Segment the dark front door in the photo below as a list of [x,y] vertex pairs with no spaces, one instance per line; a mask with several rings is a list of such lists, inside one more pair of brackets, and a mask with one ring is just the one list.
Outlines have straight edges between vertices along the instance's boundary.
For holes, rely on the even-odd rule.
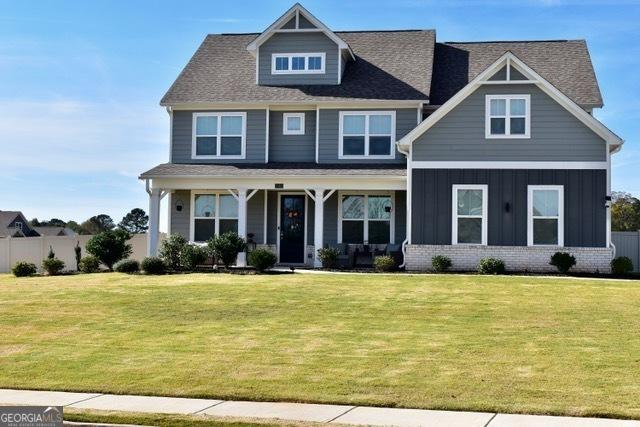
[[305,195],[281,195],[280,210],[281,214],[280,223],[280,263],[304,263],[304,254],[305,250],[304,246],[305,226]]

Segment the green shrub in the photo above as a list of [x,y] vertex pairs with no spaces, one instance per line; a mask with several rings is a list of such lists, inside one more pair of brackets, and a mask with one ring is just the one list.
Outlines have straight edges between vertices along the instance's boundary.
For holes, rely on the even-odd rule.
[[133,259],[125,259],[127,260],[122,260],[115,264],[114,268],[116,272],[125,273],[137,273],[140,269],[140,265],[138,261]]
[[380,256],[375,256],[373,263],[375,271],[380,272],[388,272],[392,271],[396,268],[396,264],[394,259],[390,256],[386,255]]
[[245,250],[246,245],[245,241],[234,232],[227,232],[219,236],[215,236],[208,241],[208,246],[217,259],[221,261],[226,268],[233,264],[236,260],[238,253]]
[[452,262],[450,258],[446,256],[440,255],[435,255],[437,256],[432,257],[432,267],[435,272],[444,272],[449,270],[452,266]]
[[12,268],[12,273],[17,277],[26,277],[35,275],[37,271],[36,265],[32,263],[21,261],[16,262]]
[[483,274],[489,274],[493,275],[504,274],[506,270],[504,262],[502,260],[494,258],[484,258],[480,260],[477,269],[478,273]]
[[176,234],[172,234],[162,241],[159,251],[159,257],[164,260],[166,266],[172,270],[177,271],[181,269],[181,255],[183,250],[187,244],[187,240],[182,235]]
[[564,274],[568,273],[571,268],[576,265],[576,261],[575,257],[570,254],[566,252],[555,252],[551,257],[549,264],[556,267],[560,273]]
[[64,268],[65,264],[62,260],[55,258],[47,258],[42,261],[42,268],[46,271],[48,275],[53,276],[60,274]]
[[164,274],[166,270],[166,266],[164,262],[161,258],[157,257],[147,257],[142,260],[141,266],[142,270],[147,274],[153,275],[157,275]]
[[632,272],[634,267],[632,261],[629,257],[623,256],[614,258],[611,262],[612,273],[616,275],[624,275],[628,274]]
[[104,231],[94,236],[87,242],[86,247],[87,252],[99,259],[110,271],[113,271],[113,265],[119,261],[128,257],[132,252],[132,246],[126,242],[132,237],[127,231],[120,229],[110,230]]
[[79,271],[80,271],[80,264],[82,257],[82,249],[79,243],[79,241],[77,241],[77,243],[75,247],[74,248],[75,257],[76,265],[76,270]]
[[207,249],[201,246],[193,244],[186,244],[182,249],[180,256],[180,264],[183,269],[189,271],[194,271],[198,265],[205,263],[209,255]]
[[340,252],[337,248],[329,247],[325,247],[327,248],[322,248],[318,249],[318,256],[322,264],[323,268],[333,268],[337,265],[338,259]]
[[89,255],[83,258],[82,258],[79,264],[80,270],[83,273],[94,273],[99,271],[100,267],[100,260],[96,257],[92,255]]
[[266,249],[256,249],[249,254],[248,258],[249,264],[253,266],[259,272],[263,272],[271,268],[276,264],[277,260],[277,256],[272,252]]

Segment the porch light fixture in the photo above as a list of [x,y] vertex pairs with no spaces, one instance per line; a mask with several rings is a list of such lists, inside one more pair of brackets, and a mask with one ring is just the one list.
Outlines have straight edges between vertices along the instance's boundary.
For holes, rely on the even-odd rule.
[[175,204],[175,207],[177,212],[181,212],[183,209],[183,204],[182,200],[177,200]]

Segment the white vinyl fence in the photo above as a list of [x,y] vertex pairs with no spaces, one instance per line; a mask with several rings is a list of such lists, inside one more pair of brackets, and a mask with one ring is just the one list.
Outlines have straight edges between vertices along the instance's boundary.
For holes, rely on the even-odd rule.
[[640,231],[633,231],[631,232],[612,232],[612,241],[616,248],[616,257],[620,256],[624,256],[628,257],[632,260],[635,272],[640,272]]
[[[94,236],[88,235],[79,235],[74,237],[68,236],[59,236],[0,238],[0,273],[6,273],[11,271],[11,267],[18,261],[24,261],[34,263],[39,269],[43,259],[47,257],[51,246],[57,258],[61,259],[65,264],[65,270],[76,271],[76,264],[74,248],[78,242],[82,248],[82,257],[89,255],[86,251],[85,246],[89,239]],[[132,253],[130,258],[140,261],[146,256],[147,250],[147,234],[136,234],[128,241],[132,246]]]

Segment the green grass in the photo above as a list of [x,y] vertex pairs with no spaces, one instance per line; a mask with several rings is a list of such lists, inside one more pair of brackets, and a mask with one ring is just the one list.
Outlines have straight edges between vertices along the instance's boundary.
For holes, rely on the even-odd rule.
[[640,418],[640,282],[628,281],[501,276],[425,275],[282,275],[248,276],[217,274],[198,274],[155,277],[112,274],[19,278],[0,274],[0,387],[259,400],[319,402],[425,408]]

